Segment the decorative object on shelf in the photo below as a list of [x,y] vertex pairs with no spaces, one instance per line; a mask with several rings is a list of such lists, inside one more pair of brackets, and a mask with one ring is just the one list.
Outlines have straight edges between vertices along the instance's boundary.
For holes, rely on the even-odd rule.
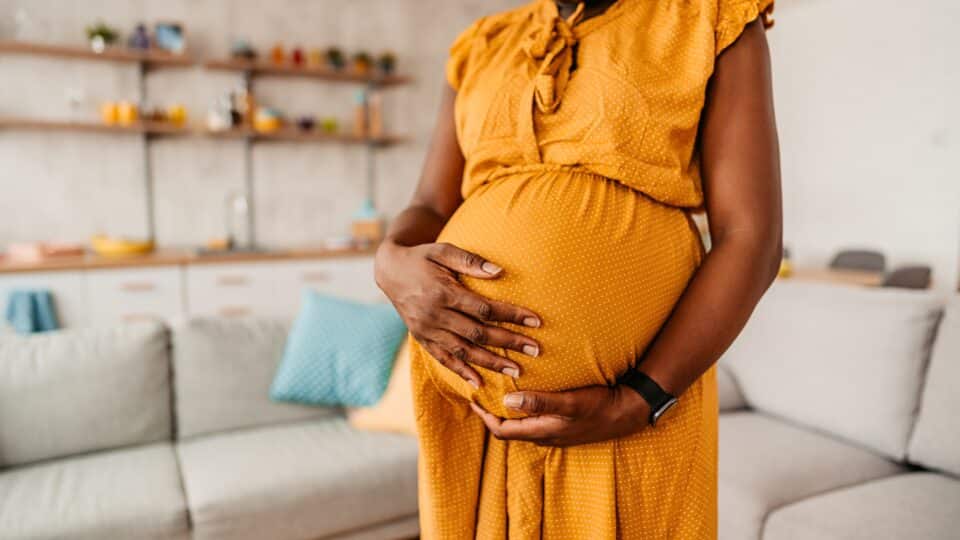
[[138,106],[132,102],[122,101],[117,104],[117,124],[125,126],[130,126],[134,124],[138,121]]
[[308,67],[313,68],[319,68],[323,66],[325,57],[324,53],[321,49],[317,48],[311,48],[307,54],[306,63]]
[[336,134],[339,130],[339,122],[336,118],[332,117],[326,117],[321,120],[320,126],[323,132],[329,134]]
[[253,126],[256,131],[262,133],[270,133],[278,131],[282,125],[282,116],[280,112],[275,109],[264,107],[259,107],[256,113]]
[[382,109],[382,93],[376,89],[369,92],[367,103],[367,124],[366,135],[372,138],[379,138],[384,136]]
[[181,54],[185,51],[186,45],[182,24],[173,22],[160,22],[155,24],[155,40],[158,48],[175,54]]
[[361,207],[354,215],[351,227],[353,237],[356,244],[361,247],[366,247],[377,243],[383,238],[384,228],[384,222],[375,207],[372,199],[366,198]]
[[314,117],[307,115],[298,118],[296,123],[298,128],[302,131],[307,132],[312,131],[315,126],[315,121]]
[[291,55],[291,60],[294,66],[302,67],[304,63],[304,53],[301,47],[297,46],[292,50]]
[[367,92],[364,90],[357,90],[354,95],[354,115],[353,134],[358,137],[366,137],[368,134],[368,123]]
[[331,47],[327,49],[326,56],[328,66],[334,70],[341,70],[345,65],[345,58],[343,52],[338,47]]
[[396,63],[396,55],[390,51],[386,51],[379,56],[377,63],[380,70],[384,75],[391,75],[395,71]]
[[78,257],[84,254],[84,246],[80,244],[68,243],[31,242],[25,243],[12,243],[7,245],[6,250],[6,256],[8,260],[20,262],[37,262],[60,257]]
[[365,74],[369,72],[372,64],[372,59],[370,55],[364,51],[360,51],[353,55],[353,68],[357,73]]
[[86,28],[86,34],[92,50],[96,53],[100,54],[105,50],[107,46],[112,45],[118,39],[118,32],[113,28],[100,21]]
[[151,253],[155,247],[153,240],[136,240],[121,238],[114,238],[104,235],[94,235],[90,241],[91,247],[96,254],[105,257],[125,257],[141,255]]
[[278,42],[272,47],[270,57],[273,64],[278,65],[283,65],[286,60],[286,54],[282,43]]
[[187,119],[187,112],[185,106],[182,104],[172,104],[167,107],[165,116],[165,120],[179,127],[185,126]]
[[225,198],[225,230],[229,249],[241,249],[248,250],[253,248],[250,214],[250,203],[247,196],[243,193],[231,192]]
[[253,125],[256,108],[256,103],[252,92],[245,88],[241,88],[234,96],[233,108],[240,114],[240,124],[249,126]]
[[230,53],[231,58],[252,61],[256,59],[258,55],[256,50],[252,47],[250,43],[242,39],[237,39],[231,44]]
[[783,253],[781,263],[778,272],[778,277],[783,278],[790,277],[793,273],[793,266],[791,261],[790,252],[788,248],[784,246]]
[[112,126],[118,124],[118,104],[115,102],[105,102],[100,106],[101,119],[104,124]]
[[136,25],[134,32],[130,36],[128,40],[128,47],[137,50],[148,50],[151,45],[151,40],[145,25],[142,22]]

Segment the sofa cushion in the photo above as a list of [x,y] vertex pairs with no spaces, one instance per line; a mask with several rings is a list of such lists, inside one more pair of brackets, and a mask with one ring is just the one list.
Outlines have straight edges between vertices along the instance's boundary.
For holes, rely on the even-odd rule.
[[0,467],[16,465],[95,450],[160,441],[171,437],[171,406],[167,333],[163,327],[154,323],[141,323],[108,328],[73,330],[26,337],[0,336]]
[[761,301],[747,327],[722,360],[732,369],[750,406],[836,435],[869,447],[898,460],[903,460],[919,399],[923,375],[935,327],[941,311],[941,301],[931,293],[905,290],[887,290],[807,283],[779,282],[772,287]]
[[272,402],[269,397],[269,388],[282,355],[290,326],[288,322],[262,319],[244,319],[198,318],[176,323],[173,330],[173,355],[178,437],[182,438],[240,428],[250,427],[335,414],[336,410]]
[[912,539],[935,540],[955,540],[960,532],[960,481],[944,476],[931,473],[913,473],[887,478],[825,494],[778,510],[771,515],[764,530],[764,540],[893,540]]
[[866,450],[845,444],[831,437],[789,424],[758,413],[740,412],[721,415],[719,427],[719,539],[724,540],[753,540],[759,538],[764,519],[769,512],[784,505],[824,492],[901,472],[902,468],[892,462]]
[[189,526],[186,501],[180,483],[179,473],[173,449],[169,442],[103,452],[8,470],[0,473],[0,530],[5,540],[66,538],[95,540],[113,538],[164,539],[189,539]]
[[938,332],[923,391],[920,410],[909,448],[909,460],[926,467],[942,470],[960,476],[960,421],[957,416],[960,409],[960,300],[955,300],[947,310]]
[[414,515],[417,511],[416,469],[417,449],[415,438],[402,435],[354,431],[342,419],[328,418],[298,423],[211,435],[181,442],[178,448],[196,539],[302,539],[335,535]]
[[747,404],[731,371],[725,364],[721,363],[717,365],[716,373],[719,408],[720,411],[732,411],[746,408]]

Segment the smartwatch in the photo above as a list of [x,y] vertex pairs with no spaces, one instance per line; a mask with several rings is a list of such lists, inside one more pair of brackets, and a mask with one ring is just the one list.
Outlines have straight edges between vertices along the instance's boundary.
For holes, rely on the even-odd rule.
[[650,426],[655,426],[658,420],[677,403],[677,398],[664,390],[650,377],[638,369],[631,369],[627,374],[623,376],[619,382],[637,392],[649,405],[651,409],[648,421]]

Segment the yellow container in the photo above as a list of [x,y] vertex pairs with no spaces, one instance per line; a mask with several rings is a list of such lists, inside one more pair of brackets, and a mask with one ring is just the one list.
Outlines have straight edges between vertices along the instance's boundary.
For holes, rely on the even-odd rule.
[[129,102],[120,102],[117,106],[117,120],[119,124],[127,126],[135,124],[138,120],[138,110],[137,105]]
[[100,111],[102,122],[107,125],[116,125],[118,121],[118,105],[114,102],[106,102],[101,105]]
[[167,120],[172,123],[178,126],[182,126],[186,123],[187,115],[186,108],[181,104],[175,104],[168,107],[166,112]]

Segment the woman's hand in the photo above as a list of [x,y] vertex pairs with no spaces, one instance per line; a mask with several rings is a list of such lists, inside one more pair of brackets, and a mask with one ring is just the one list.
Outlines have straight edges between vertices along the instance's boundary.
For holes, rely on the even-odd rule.
[[535,328],[541,324],[538,316],[529,310],[483,297],[468,290],[457,279],[459,274],[485,279],[496,279],[502,272],[501,268],[479,256],[446,243],[428,243],[410,247],[397,244],[388,240],[381,245],[376,254],[376,282],[395,306],[414,338],[424,346],[431,355],[475,387],[479,387],[481,379],[470,363],[517,378],[521,372],[519,364],[483,348],[488,346],[514,350],[534,357],[539,355],[539,344],[529,337],[489,323],[504,322]]
[[610,387],[598,385],[565,392],[519,392],[508,394],[504,397],[504,403],[508,408],[532,415],[521,419],[502,419],[486,411],[476,404],[471,402],[474,412],[482,418],[488,429],[498,439],[527,441],[544,446],[564,447],[621,438],[638,432],[648,425],[650,409],[646,401],[636,392],[623,386]]

